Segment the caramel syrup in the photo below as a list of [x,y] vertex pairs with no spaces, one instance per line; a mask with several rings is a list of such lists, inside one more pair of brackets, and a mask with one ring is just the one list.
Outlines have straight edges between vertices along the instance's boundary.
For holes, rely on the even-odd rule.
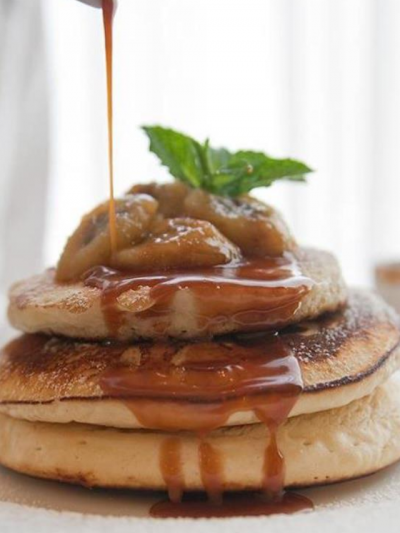
[[275,328],[285,323],[292,317],[299,307],[301,300],[310,289],[312,281],[301,274],[297,262],[291,254],[287,254],[283,257],[275,258],[261,258],[245,260],[239,263],[181,271],[175,270],[151,273],[133,273],[116,271],[105,267],[95,267],[84,275],[84,284],[102,290],[102,309],[111,337],[117,336],[120,327],[124,325],[125,311],[118,304],[118,299],[121,294],[130,291],[139,291],[143,288],[149,288],[138,312],[139,318],[157,318],[158,333],[162,336],[170,324],[171,303],[178,292],[187,289],[193,292],[196,300],[196,318],[200,336],[212,333],[213,324],[229,319],[233,320],[236,326],[242,330],[253,331]]
[[179,503],[166,500],[156,503],[151,509],[150,513],[153,518],[221,518],[255,516],[267,516],[275,514],[292,514],[300,511],[313,510],[313,504],[307,497],[291,492],[285,492],[280,499],[266,499],[261,493],[242,493],[225,495],[222,504],[214,504],[199,495],[192,495],[186,499]]
[[[284,463],[277,445],[277,430],[287,417],[301,391],[301,377],[294,359],[275,334],[265,339],[250,342],[258,349],[262,346],[263,356],[222,362],[210,360],[203,364],[188,365],[177,370],[170,365],[133,372],[118,368],[107,372],[100,383],[106,395],[122,398],[145,427],[156,429],[191,429],[199,434],[199,462],[202,481],[210,501],[181,501],[185,489],[180,437],[167,437],[161,448],[160,467],[171,501],[157,503],[150,511],[153,517],[201,517],[252,516],[294,512],[313,507],[308,499],[292,493],[282,493],[284,478]],[[182,272],[172,272],[150,275],[127,275],[102,267],[95,268],[85,278],[85,284],[102,289],[103,310],[111,335],[117,334],[125,315],[119,308],[117,299],[124,291],[150,287],[148,304],[140,315],[160,318],[166,315],[173,298],[179,290],[190,289],[196,295],[205,333],[211,322],[223,319],[227,311],[244,330],[259,330],[277,326],[295,313],[302,297],[309,291],[310,281],[295,271],[295,263],[272,259],[248,262],[240,265]],[[216,448],[206,438],[213,429],[223,426],[232,414],[241,410],[253,410],[257,416],[269,429],[270,438],[266,447],[263,472],[263,493],[258,495],[232,495],[223,499],[224,478],[222,461]],[[102,0],[106,56],[108,124],[109,186],[110,191],[109,220],[111,255],[115,253],[118,247],[114,188],[113,125],[113,32],[114,0]],[[164,393],[164,409],[160,412],[157,400]]]
[[184,485],[184,480],[181,453],[181,441],[179,437],[171,437],[165,439],[162,445],[160,457],[160,466],[163,478],[167,486],[169,499],[171,502],[178,503],[182,500]]
[[104,23],[105,47],[107,85],[107,107],[108,129],[108,148],[109,170],[109,192],[110,196],[109,207],[109,226],[111,251],[112,257],[117,249],[117,234],[116,215],[114,191],[114,153],[113,146],[113,21],[115,9],[114,0],[102,0],[103,19]]
[[[165,431],[190,430],[199,436],[198,457],[201,480],[210,501],[210,516],[229,516],[232,510],[231,500],[224,497],[224,465],[218,447],[209,436],[212,431],[225,425],[233,413],[251,410],[268,429],[262,476],[263,498],[249,499],[239,514],[271,514],[271,500],[278,502],[274,512],[283,512],[292,500],[297,505],[305,502],[304,497],[284,496],[284,462],[278,447],[277,434],[280,426],[284,423],[302,391],[302,382],[299,364],[289,348],[276,333],[265,333],[230,336],[223,342],[204,341],[189,345],[185,361],[180,364],[174,363],[173,359],[146,361],[135,370],[120,365],[108,370],[103,374],[100,385],[106,395],[122,400],[144,427]],[[171,499],[175,505],[157,504],[151,513],[156,516],[166,512],[170,516],[190,516],[192,512],[208,513],[204,503],[185,503],[180,511],[176,506],[184,491],[184,466],[181,454],[181,444],[178,436],[165,438],[160,457],[160,468]],[[218,510],[214,507],[218,504],[223,506]]]
[[224,481],[222,460],[217,449],[204,439],[201,439],[199,446],[199,463],[202,482],[208,497],[209,502],[215,505],[221,505],[223,502],[223,481]]

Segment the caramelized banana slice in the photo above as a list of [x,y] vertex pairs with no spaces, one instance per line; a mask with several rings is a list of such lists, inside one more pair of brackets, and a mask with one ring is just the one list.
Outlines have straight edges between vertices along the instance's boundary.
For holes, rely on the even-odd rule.
[[132,187],[129,192],[131,194],[143,193],[151,196],[157,200],[159,204],[159,213],[168,218],[182,217],[184,208],[184,201],[191,189],[183,183],[175,180],[174,182],[165,184],[149,183],[151,184],[139,184]]
[[248,196],[232,199],[209,194],[199,189],[191,190],[185,200],[184,207],[186,216],[209,221],[226,237],[240,248],[244,255],[251,256],[280,256],[286,251],[294,248],[295,244],[286,225],[278,212],[272,208]]
[[152,228],[151,234],[147,240],[131,248],[119,251],[114,260],[114,266],[124,269],[150,270],[176,268],[205,267],[227,263],[240,257],[240,250],[225,238],[212,224],[206,221],[183,218],[176,218],[172,219],[157,219]]
[[[91,267],[99,265],[111,265],[111,249],[109,231],[109,217],[108,213],[109,203],[105,202],[83,217],[79,226],[69,239],[57,266],[56,279],[63,282],[76,279]],[[128,195],[122,199],[116,200],[116,218],[118,247],[122,248],[139,243],[145,238],[158,208],[158,202],[151,196],[144,194]]]
[[235,199],[216,196],[199,189],[194,190],[179,181],[161,185],[154,183],[143,185],[136,185],[131,189],[130,193],[146,193],[156,198],[159,203],[159,213],[167,218],[182,217],[188,216],[192,218],[208,221],[215,225],[224,236],[240,247],[244,255],[261,256],[280,256],[287,250],[294,248],[295,244],[285,223],[279,213],[269,206],[248,196]]

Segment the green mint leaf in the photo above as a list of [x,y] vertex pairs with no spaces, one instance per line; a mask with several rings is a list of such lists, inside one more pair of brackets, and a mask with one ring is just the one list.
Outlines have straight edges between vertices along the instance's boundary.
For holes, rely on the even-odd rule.
[[224,148],[215,149],[209,146],[209,143],[208,139],[204,145],[204,149],[207,161],[210,174],[214,174],[220,169],[227,166],[232,157],[232,153]]
[[201,144],[192,138],[176,131],[158,126],[146,126],[142,128],[150,139],[150,150],[158,156],[162,164],[168,167],[171,174],[176,178],[195,188],[201,188],[216,194],[234,197],[245,194],[258,187],[268,187],[278,180],[305,181],[305,175],[313,171],[302,162],[291,159],[274,159],[261,152],[247,151],[240,151],[233,153],[224,148],[215,149],[211,147],[208,140]]
[[176,178],[187,183],[193,187],[202,187],[205,181],[205,173],[206,173],[203,148],[199,143],[190,137],[176,131],[158,126],[144,126],[143,129],[150,141],[150,150],[158,156],[162,164],[166,166],[171,174]]
[[308,166],[298,161],[291,159],[275,159],[267,156],[260,152],[242,151],[233,154],[227,164],[219,169],[219,177],[224,195],[235,196],[247,193],[254,188],[265,186],[266,188],[278,180],[285,179],[295,181],[305,181],[304,175],[312,171]]

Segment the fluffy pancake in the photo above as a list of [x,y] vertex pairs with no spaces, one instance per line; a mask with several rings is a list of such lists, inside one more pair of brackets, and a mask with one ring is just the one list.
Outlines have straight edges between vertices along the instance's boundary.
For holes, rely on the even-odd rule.
[[[191,433],[170,434],[145,430],[121,430],[78,424],[64,425],[24,421],[0,414],[0,463],[15,470],[40,477],[93,486],[150,489],[166,489],[160,465],[160,456],[163,444],[169,438],[179,438],[180,460],[186,490],[203,490],[199,465],[199,440]],[[314,485],[350,479],[374,472],[391,464],[400,458],[400,384],[392,379],[373,393],[342,408],[291,418],[278,430],[278,443],[286,462],[285,486],[289,487]],[[205,441],[218,453],[222,466],[225,490],[259,489],[262,483],[263,459],[268,433],[263,424],[216,430]]]
[[[116,330],[111,331],[102,306],[102,290],[79,283],[60,284],[55,281],[54,271],[50,270],[43,274],[15,284],[10,292],[9,318],[12,325],[23,332],[52,334],[84,339],[102,339],[135,340],[142,338],[166,337],[191,338],[201,336],[210,336],[240,331],[242,327],[235,318],[229,315],[229,301],[224,314],[206,326],[202,325],[202,315],[200,310],[200,298],[193,291],[186,289],[178,291],[167,311],[163,316],[160,330],[160,317],[144,316],[143,312],[148,292],[145,286],[135,290],[128,290],[119,295],[116,306],[123,315],[123,321]],[[337,261],[330,253],[301,249],[296,252],[296,258],[303,276],[311,279],[314,283],[310,291],[304,296],[299,307],[280,323],[280,327],[292,323],[315,318],[325,312],[334,311],[344,304],[347,294]]]
[[[121,363],[133,372],[142,364],[167,360],[178,367],[211,353],[213,358],[220,356],[226,358],[226,338],[190,343],[186,341],[144,342],[127,345],[89,343],[39,336],[26,336],[16,340],[3,350],[0,360],[0,411],[17,418],[60,423],[76,422],[123,428],[133,428],[142,426],[128,406],[117,398],[111,398],[104,393],[99,384],[102,374]],[[287,329],[281,333],[281,340],[290,347],[300,366],[304,385],[304,389],[290,416],[336,408],[369,394],[398,368],[400,359],[398,319],[391,309],[372,293],[354,290],[350,295],[349,302],[343,310]],[[248,411],[233,414],[227,424],[248,424],[256,421],[253,414]],[[172,399],[161,394],[152,400],[159,404],[160,412],[166,412],[171,406]]]

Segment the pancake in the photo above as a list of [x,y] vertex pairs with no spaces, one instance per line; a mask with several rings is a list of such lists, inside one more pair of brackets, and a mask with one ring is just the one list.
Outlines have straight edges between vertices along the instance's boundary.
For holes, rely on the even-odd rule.
[[[185,490],[203,490],[199,462],[199,441],[192,433],[171,434],[146,430],[120,430],[80,424],[64,425],[24,421],[0,414],[0,463],[15,470],[35,476],[89,486],[146,489],[166,489],[161,460],[165,443],[170,439],[180,439],[176,447]],[[288,420],[278,431],[278,444],[286,462],[285,487],[318,485],[350,479],[372,473],[391,464],[400,458],[400,388],[397,380],[392,379],[373,393],[344,407],[314,414],[295,417]],[[223,489],[228,490],[260,489],[262,485],[263,457],[268,434],[263,424],[216,430],[205,441],[219,456],[223,474]]]
[[[103,374],[122,364],[133,373],[147,364],[156,371],[158,362],[162,361],[179,368],[189,363],[197,363],[207,357],[227,362],[233,361],[232,338],[223,337],[209,341],[189,342],[185,341],[143,342],[132,345],[85,343],[63,338],[51,338],[41,335],[24,335],[2,350],[0,361],[0,412],[25,420],[65,423],[74,422],[122,428],[135,428],[143,426],[126,401],[141,399],[133,397],[126,398],[111,397],[104,392],[100,385]],[[304,388],[290,415],[294,416],[340,407],[369,394],[399,367],[400,357],[398,317],[376,294],[364,291],[351,291],[347,305],[343,310],[285,329],[280,335],[283,344],[290,348],[300,367]],[[151,400],[153,406],[164,416],[175,407],[174,399],[160,388],[159,392],[153,392]],[[258,421],[251,411],[240,411],[231,415],[225,425],[253,424]],[[200,398],[193,397],[188,399],[195,406],[199,404]],[[207,398],[208,403],[219,400]],[[239,347],[245,353],[246,348]]]
[[[203,292],[179,287],[170,303],[160,316],[150,314],[152,304],[149,295],[150,287],[145,284],[119,293],[113,306],[120,315],[120,323],[116,327],[114,319],[109,319],[104,311],[103,291],[94,286],[89,286],[83,282],[63,284],[56,282],[54,270],[49,270],[43,274],[15,284],[10,290],[9,320],[15,328],[27,333],[42,333],[89,340],[110,339],[125,341],[159,337],[192,338],[220,335],[244,330],[251,325],[252,329],[265,330],[263,319],[255,326],[257,307],[253,308],[246,324],[242,323],[232,309],[234,292],[222,299],[217,283],[206,302]],[[293,308],[281,316],[282,304],[277,304],[277,316],[273,325],[281,327],[304,320],[313,319],[326,312],[336,310],[344,304],[347,296],[345,287],[337,261],[331,254],[314,250],[299,249],[296,253],[296,263],[302,274],[298,279],[299,288],[291,287],[289,293],[303,288],[304,296],[300,303],[296,300]],[[261,296],[257,287],[247,288],[235,301],[240,307],[243,293],[249,295],[257,301]],[[204,317],[216,303],[218,308],[218,318],[205,322]],[[275,314],[264,310],[260,313],[270,321]],[[312,283],[310,290],[306,286]]]

